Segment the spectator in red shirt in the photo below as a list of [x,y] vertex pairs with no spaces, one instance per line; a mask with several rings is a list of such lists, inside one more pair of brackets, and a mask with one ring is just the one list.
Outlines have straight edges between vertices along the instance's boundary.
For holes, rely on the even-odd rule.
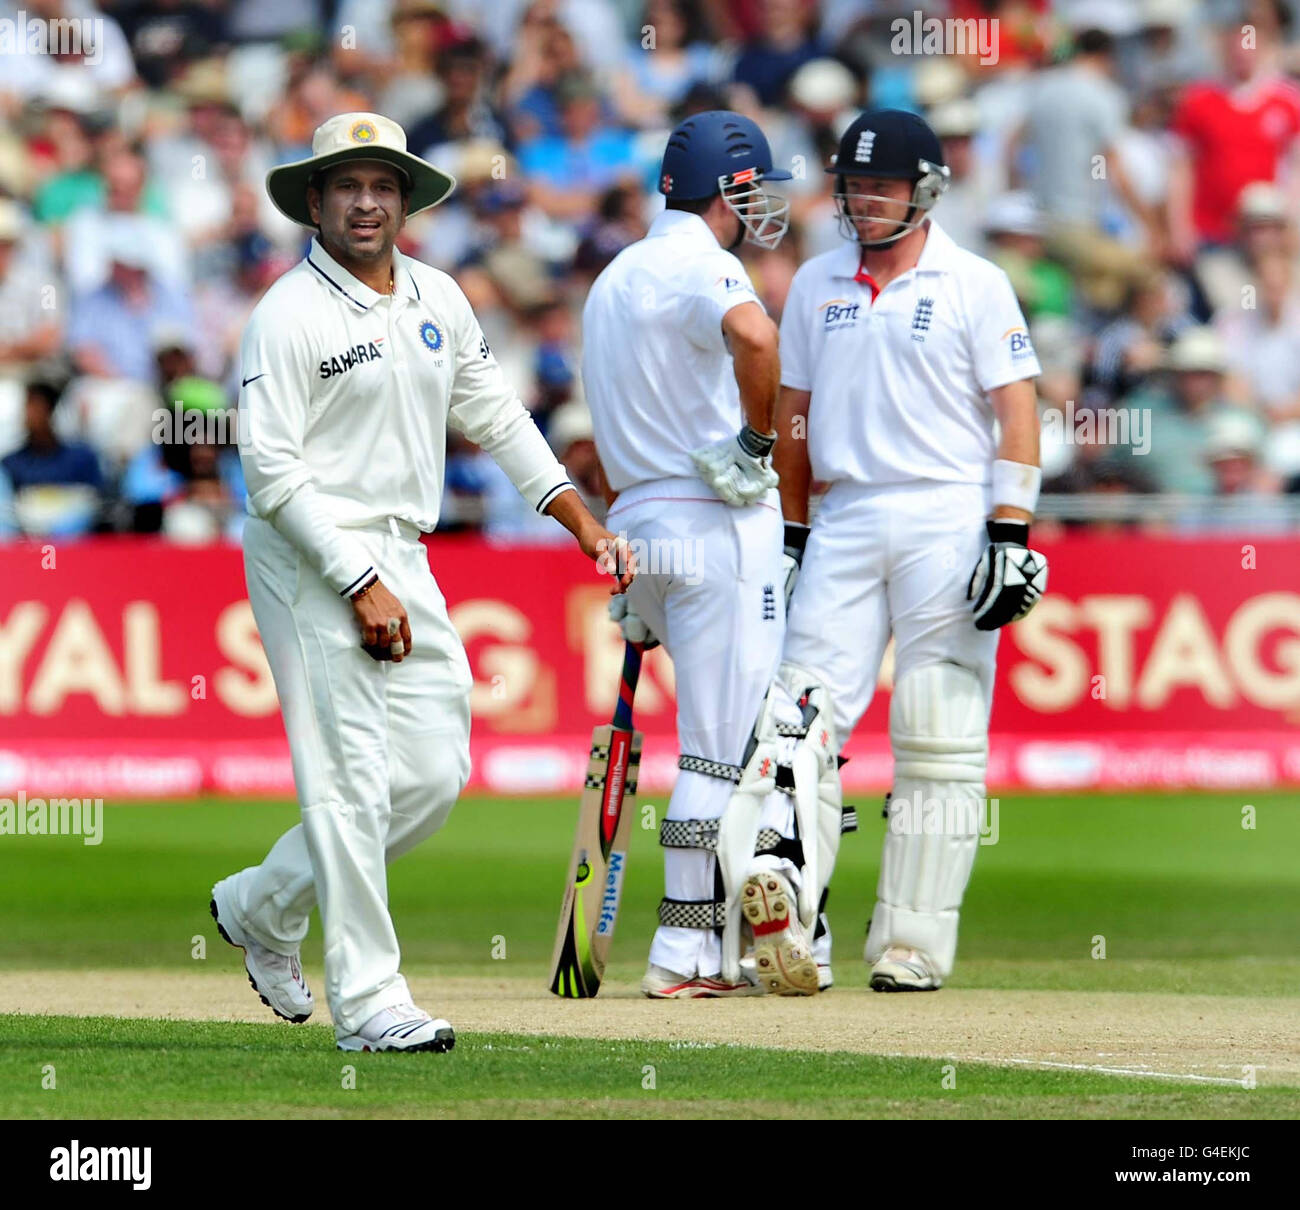
[[1262,6],[1274,12],[1274,19],[1254,26],[1225,25],[1220,38],[1228,80],[1198,82],[1188,86],[1175,109],[1170,129],[1177,136],[1169,194],[1170,255],[1177,264],[1190,265],[1199,246],[1229,244],[1235,237],[1234,223],[1240,192],[1253,181],[1277,182],[1285,160],[1294,155],[1300,130],[1300,91],[1279,72],[1280,40],[1290,25],[1290,15],[1284,3]]

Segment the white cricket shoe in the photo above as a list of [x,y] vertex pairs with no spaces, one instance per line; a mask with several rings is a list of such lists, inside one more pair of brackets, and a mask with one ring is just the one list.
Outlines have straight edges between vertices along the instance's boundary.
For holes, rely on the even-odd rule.
[[796,900],[793,890],[784,876],[775,872],[762,872],[749,875],[741,891],[741,910],[754,935],[754,961],[759,983],[766,991],[780,995],[814,995],[819,989],[818,965],[812,955],[810,942],[794,908]]
[[825,991],[830,989],[834,986],[834,981],[831,967],[829,963],[823,964],[819,963],[817,968],[818,972],[818,987],[819,991]]
[[224,882],[219,882],[212,890],[210,912],[221,936],[228,944],[242,949],[249,983],[258,994],[262,1002],[280,1017],[295,1024],[305,1022],[314,1010],[314,999],[303,974],[299,954],[283,955],[265,947],[243,932],[236,922],[223,890]]
[[711,998],[762,994],[765,989],[743,977],[743,963],[742,959],[742,980],[735,984],[725,981],[720,975],[708,977],[698,975],[686,976],[653,964],[649,965],[641,983],[642,994],[648,998],[674,999],[679,998]]
[[376,1052],[387,1051],[418,1052],[447,1052],[454,1048],[455,1039],[454,1030],[448,1021],[434,1018],[411,1003],[401,1003],[381,1010],[372,1017],[354,1034],[338,1039],[337,1048],[342,1051]]
[[935,974],[928,958],[921,952],[913,948],[890,946],[872,968],[869,986],[875,991],[884,992],[926,991],[939,989],[942,981]]

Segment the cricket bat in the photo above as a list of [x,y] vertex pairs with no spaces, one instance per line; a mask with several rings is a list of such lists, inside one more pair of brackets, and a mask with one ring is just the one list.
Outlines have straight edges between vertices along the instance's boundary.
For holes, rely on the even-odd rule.
[[571,858],[552,962],[549,990],[560,997],[589,998],[598,994],[615,928],[624,877],[643,738],[633,727],[632,706],[643,655],[642,645],[627,643],[618,697],[611,724],[593,729],[589,764],[579,808],[577,833]]

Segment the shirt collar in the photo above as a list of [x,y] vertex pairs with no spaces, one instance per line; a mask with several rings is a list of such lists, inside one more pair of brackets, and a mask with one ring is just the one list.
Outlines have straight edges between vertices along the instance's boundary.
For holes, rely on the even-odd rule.
[[[929,223],[926,240],[922,248],[915,270],[919,272],[931,272],[943,273],[951,271],[951,258],[956,246],[953,240],[931,219]],[[855,243],[848,243],[836,252],[831,268],[831,276],[855,278],[861,262],[861,247]]]
[[698,240],[706,240],[710,243],[720,246],[712,231],[702,217],[688,211],[664,210],[654,218],[646,237],[652,238],[670,235]]
[[[376,292],[340,265],[325,250],[317,237],[313,237],[306,261],[310,269],[329,287],[363,312],[386,296]],[[395,247],[392,252],[395,287],[397,296],[418,300],[421,296],[412,271],[410,260]]]

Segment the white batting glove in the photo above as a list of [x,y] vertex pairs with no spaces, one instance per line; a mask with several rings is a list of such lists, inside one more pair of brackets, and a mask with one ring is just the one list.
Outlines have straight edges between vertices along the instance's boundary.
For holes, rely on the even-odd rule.
[[989,544],[971,576],[967,590],[967,598],[971,603],[976,628],[985,631],[997,629],[1027,616],[1046,590],[1048,570],[1045,556],[1027,547],[1029,528],[1028,523],[1002,520],[989,520],[986,525]]
[[645,621],[636,613],[624,593],[611,597],[608,606],[608,612],[611,619],[618,624],[625,641],[640,645],[646,650],[650,650],[660,645],[660,640],[653,635]]
[[738,507],[751,504],[761,499],[778,484],[778,477],[771,465],[770,454],[776,439],[776,433],[761,434],[746,424],[736,436],[692,452],[691,457],[706,484],[727,504]]

